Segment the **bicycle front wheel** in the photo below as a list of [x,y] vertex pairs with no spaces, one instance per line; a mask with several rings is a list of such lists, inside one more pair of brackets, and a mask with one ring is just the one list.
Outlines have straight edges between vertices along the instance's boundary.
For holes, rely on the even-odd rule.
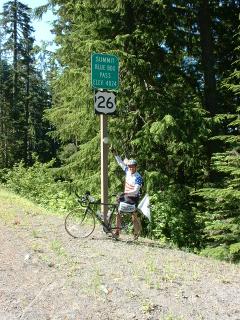
[[95,218],[92,212],[87,208],[83,208],[79,207],[79,208],[73,210],[66,216],[65,221],[65,229],[69,235],[75,238],[85,238],[91,235],[93,232],[95,228]]

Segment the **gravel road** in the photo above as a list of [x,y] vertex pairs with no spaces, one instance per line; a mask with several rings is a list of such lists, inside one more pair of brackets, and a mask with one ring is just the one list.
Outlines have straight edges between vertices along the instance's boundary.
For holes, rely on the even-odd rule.
[[33,212],[26,212],[22,208],[14,207],[16,213],[8,221],[0,219],[0,320],[7,320],[23,319],[28,320],[85,320],[89,319],[98,320],[125,320],[130,319],[145,320],[149,319],[180,320],[240,320],[240,266],[216,261],[173,249],[163,248],[156,242],[140,238],[139,242],[134,242],[127,236],[118,241],[113,240],[101,232],[100,228],[95,231],[92,237],[84,240],[76,240],[70,237],[64,230],[63,217],[46,215]]

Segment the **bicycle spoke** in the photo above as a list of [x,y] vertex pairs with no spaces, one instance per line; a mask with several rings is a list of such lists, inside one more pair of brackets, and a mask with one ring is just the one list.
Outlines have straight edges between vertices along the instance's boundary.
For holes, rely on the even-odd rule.
[[75,238],[83,238],[87,237],[92,234],[95,228],[95,218],[92,213],[92,212],[85,208],[83,208],[79,207],[79,208],[73,210],[66,216],[65,221],[65,229],[69,235],[70,235]]

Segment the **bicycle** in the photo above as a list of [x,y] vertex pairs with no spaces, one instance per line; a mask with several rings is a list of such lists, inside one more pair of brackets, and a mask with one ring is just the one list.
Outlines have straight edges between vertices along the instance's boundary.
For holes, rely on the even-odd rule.
[[[91,235],[94,231],[96,226],[96,220],[103,226],[103,230],[106,234],[110,234],[114,239],[118,239],[115,236],[116,227],[115,224],[115,217],[118,212],[119,202],[111,203],[103,203],[99,200],[95,200],[90,194],[90,192],[86,192],[84,196],[80,196],[75,192],[77,198],[77,202],[81,205],[74,209],[66,216],[65,221],[65,229],[68,234],[74,238],[86,238]],[[126,231],[129,227],[130,223],[128,220],[131,212],[121,212],[122,217],[127,219],[122,219],[122,223],[120,229],[121,230],[125,229]],[[103,215],[99,209],[104,205],[108,206],[108,210],[107,219],[104,221]],[[138,210],[134,206],[134,211]],[[141,223],[138,221],[139,225]]]

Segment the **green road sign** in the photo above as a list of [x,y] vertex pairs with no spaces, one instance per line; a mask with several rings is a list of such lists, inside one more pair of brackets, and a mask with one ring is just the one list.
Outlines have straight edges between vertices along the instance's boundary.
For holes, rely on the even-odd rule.
[[92,88],[99,89],[115,90],[118,89],[119,85],[119,60],[117,56],[113,55],[97,53],[93,53],[91,57],[91,80]]

